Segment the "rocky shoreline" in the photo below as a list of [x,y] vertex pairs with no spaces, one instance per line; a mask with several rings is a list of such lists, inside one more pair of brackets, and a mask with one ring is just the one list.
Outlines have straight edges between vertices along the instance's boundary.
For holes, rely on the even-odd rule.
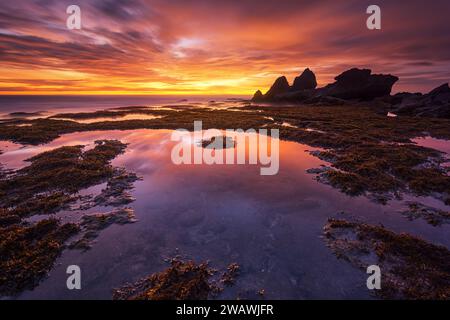
[[[183,107],[178,110],[149,108],[144,106],[138,106],[87,113],[63,114],[47,118],[29,119],[21,117],[0,122],[0,139],[22,144],[40,145],[68,133],[99,130],[168,129],[184,128],[192,131],[194,120],[203,120],[203,129],[254,128],[280,129],[280,139],[302,143],[322,149],[311,154],[329,163],[325,168],[311,168],[308,172],[315,175],[319,182],[328,184],[350,196],[365,196],[379,203],[386,204],[393,199],[401,199],[405,195],[416,197],[427,196],[447,205],[450,203],[450,176],[443,164],[449,161],[441,151],[414,145],[413,138],[427,136],[450,140],[450,120],[444,111],[447,106],[448,86],[443,86],[425,95],[413,94],[388,95],[396,78],[392,76],[372,75],[370,71],[353,69],[336,77],[336,83],[320,89],[312,71],[306,70],[290,86],[285,78],[279,78],[266,95],[257,92],[252,102],[242,101],[242,106],[225,109]],[[24,290],[35,288],[52,267],[55,260],[65,248],[89,250],[102,230],[113,224],[121,225],[136,222],[132,209],[128,205],[134,201],[129,192],[139,177],[123,168],[114,168],[110,162],[125,150],[127,146],[119,141],[96,141],[94,149],[84,151],[84,146],[66,146],[39,154],[29,160],[29,165],[19,170],[3,170],[0,176],[0,254],[3,258],[0,276],[0,295],[16,295]],[[173,283],[172,272],[185,270],[202,284],[205,290],[191,293],[196,297],[209,297],[210,289],[205,274],[207,267],[182,262],[135,285],[144,290],[138,295],[131,285],[116,293],[114,297],[118,299],[163,297],[184,298],[179,294],[184,285]],[[435,228],[449,223],[449,213],[414,201],[402,213],[406,221],[421,218]],[[63,210],[85,210],[97,206],[113,206],[114,210],[83,216],[79,223],[64,223],[53,217],[45,218],[36,223],[27,222],[26,218],[37,215],[54,215]],[[342,255],[348,254],[336,246],[337,239],[333,230],[338,228],[355,229],[377,235],[388,235],[391,242],[403,241],[404,237],[367,226],[332,222],[326,227],[329,244]],[[426,286],[409,293],[408,282],[397,291],[383,292],[382,297],[429,298],[448,298],[448,291],[439,289],[438,296],[431,294]],[[159,116],[153,119],[110,121],[101,120],[90,123],[76,122],[80,119],[96,119],[128,113]],[[411,258],[434,246],[408,237],[407,245],[423,251],[410,251],[409,267],[414,268]],[[79,197],[78,190],[106,182],[106,187],[95,197]],[[178,289],[153,296],[152,289],[164,286],[166,282]],[[440,269],[440,274],[447,280],[448,272]],[[298,106],[286,106],[282,102],[295,102]],[[386,117],[386,112],[395,112],[397,117]],[[440,252],[448,256],[448,249],[439,247]],[[361,85],[353,86],[351,82],[358,78]],[[214,141],[203,141],[202,146],[206,147]],[[362,263],[351,258],[360,268]],[[442,267],[442,260],[434,261]],[[224,282],[234,282],[231,277]]]
[[252,102],[275,102],[328,105],[342,105],[357,101],[368,101],[382,105],[385,112],[390,112],[396,115],[402,115],[424,117],[450,118],[450,89],[447,82],[426,94],[402,92],[391,96],[392,87],[400,79],[394,75],[372,74],[372,70],[354,68],[346,71],[335,77],[336,81],[321,88],[317,88],[316,75],[308,68],[294,80],[292,87],[284,75],[279,77],[264,95],[259,89],[252,98]]

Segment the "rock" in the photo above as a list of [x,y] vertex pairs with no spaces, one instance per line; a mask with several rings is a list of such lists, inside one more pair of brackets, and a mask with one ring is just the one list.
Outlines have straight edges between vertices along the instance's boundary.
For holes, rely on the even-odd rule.
[[294,91],[306,90],[311,89],[315,89],[317,85],[315,74],[308,68],[303,71],[303,72],[300,76],[296,77],[292,86],[291,90]]
[[257,90],[254,95],[252,99],[252,101],[260,101],[264,100],[264,96],[260,90]]
[[265,99],[271,99],[276,97],[277,95],[284,94],[290,91],[290,86],[285,76],[282,76],[276,79],[276,80],[269,90],[264,96]]
[[449,83],[446,83],[432,90],[427,95],[434,96],[445,94],[450,94],[450,88],[448,84]]
[[315,89],[304,89],[306,90],[292,91],[282,94],[280,94],[270,99],[273,100],[285,102],[302,102],[306,100],[311,99],[315,97],[317,93]]
[[[391,98],[390,95],[393,85],[398,81],[398,77],[392,75],[372,74],[370,69],[361,69],[353,68],[342,73],[335,78],[335,82],[324,87],[316,89],[317,83],[315,75],[308,67],[300,76],[295,79],[292,87],[290,87],[286,77],[283,76],[278,78],[266,94],[264,95],[258,90],[251,101],[268,101],[291,102],[314,104],[326,104],[333,105],[336,103],[342,104],[347,102],[344,100],[372,100],[376,98],[384,97]],[[443,87],[439,89],[439,94],[445,94],[447,88]]]
[[390,95],[393,85],[398,81],[398,77],[387,75],[378,74],[372,75],[370,69],[360,69],[354,68],[344,72],[335,78],[336,82],[325,87],[326,88],[319,89],[322,96],[329,96],[342,99],[371,100],[375,98]]
[[450,119],[450,89],[447,83],[432,90],[428,93],[424,95],[418,94],[410,94],[404,93],[393,96],[395,99],[392,104],[392,112],[398,115],[445,118]]

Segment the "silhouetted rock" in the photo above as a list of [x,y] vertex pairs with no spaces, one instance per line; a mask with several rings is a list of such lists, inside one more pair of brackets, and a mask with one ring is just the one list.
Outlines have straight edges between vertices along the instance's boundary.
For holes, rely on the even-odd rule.
[[344,99],[370,100],[379,97],[390,95],[393,86],[398,79],[399,78],[391,75],[372,75],[370,69],[360,69],[354,68],[344,72],[335,78],[336,82],[327,86],[321,90],[320,95],[329,96]]
[[290,91],[290,86],[285,76],[284,76],[277,78],[273,85],[272,86],[269,90],[264,96],[267,99],[275,98],[278,95],[286,93]]
[[353,68],[342,73],[334,79],[337,81],[322,88],[316,89],[317,83],[315,75],[310,69],[306,69],[299,77],[295,78],[293,86],[291,88],[285,76],[279,77],[272,86],[268,92],[264,95],[258,90],[255,94],[252,100],[255,101],[308,103],[320,104],[322,102],[326,104],[339,103],[345,103],[345,100],[371,100],[381,97],[389,96],[393,86],[399,78],[391,75],[371,74],[371,70]]
[[260,101],[264,100],[264,96],[260,90],[257,90],[254,95],[252,99],[252,101]]
[[425,95],[404,93],[395,95],[392,108],[392,112],[398,115],[418,116],[429,117],[450,118],[450,89],[447,83],[434,89]]
[[300,76],[296,77],[292,86],[291,90],[294,91],[306,90],[311,89],[315,89],[317,85],[315,74],[308,68],[303,71],[303,72]]

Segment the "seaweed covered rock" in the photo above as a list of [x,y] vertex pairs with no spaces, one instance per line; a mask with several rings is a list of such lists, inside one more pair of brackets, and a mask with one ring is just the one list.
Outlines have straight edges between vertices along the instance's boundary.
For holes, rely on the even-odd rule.
[[153,274],[148,277],[144,278],[133,284],[129,284],[113,291],[113,300],[206,300],[209,296],[216,288],[210,281],[211,276],[214,274],[214,270],[209,267],[206,263],[198,264],[191,261],[185,262],[177,259],[173,259],[169,268],[161,272]]
[[137,221],[133,209],[129,208],[119,208],[107,213],[90,214],[82,216],[79,226],[82,232],[82,237],[69,245],[69,249],[76,249],[86,251],[91,249],[92,245],[95,240],[99,235],[100,231],[114,224],[118,225],[122,225],[134,223]]
[[382,271],[381,289],[374,292],[383,298],[392,299],[437,299],[446,300],[450,298],[450,251],[444,247],[435,245],[407,234],[398,234],[379,226],[374,226],[359,222],[335,219],[329,219],[324,229],[325,241],[336,256],[349,262],[354,266],[365,271],[369,265],[378,265]]
[[0,206],[6,208],[12,208],[11,213],[24,217],[30,216],[34,214],[43,214],[54,213],[78,198],[74,194],[80,190],[103,182],[114,175],[115,170],[109,162],[124,151],[127,145],[115,140],[96,141],[93,149],[83,152],[83,146],[65,146],[39,154],[27,160],[29,165],[0,180]]
[[65,247],[64,242],[79,231],[78,225],[72,223],[62,224],[57,219],[47,219],[32,225],[26,224],[16,224],[0,229],[0,296],[12,296],[17,294],[26,289],[32,289],[38,285],[41,279],[47,275],[53,265],[55,260],[60,254]]

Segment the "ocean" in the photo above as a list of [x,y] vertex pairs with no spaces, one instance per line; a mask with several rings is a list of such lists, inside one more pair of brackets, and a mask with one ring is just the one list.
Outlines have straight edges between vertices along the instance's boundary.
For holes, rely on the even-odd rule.
[[157,106],[177,104],[186,104],[205,103],[211,101],[221,101],[229,99],[247,99],[250,97],[240,96],[151,96],[127,96],[111,95],[107,96],[103,95],[63,96],[26,95],[22,96],[10,95],[0,95],[0,114],[4,117],[11,113],[22,112],[30,113],[33,112],[51,113],[70,112],[81,112],[101,110],[111,108],[129,106]]

